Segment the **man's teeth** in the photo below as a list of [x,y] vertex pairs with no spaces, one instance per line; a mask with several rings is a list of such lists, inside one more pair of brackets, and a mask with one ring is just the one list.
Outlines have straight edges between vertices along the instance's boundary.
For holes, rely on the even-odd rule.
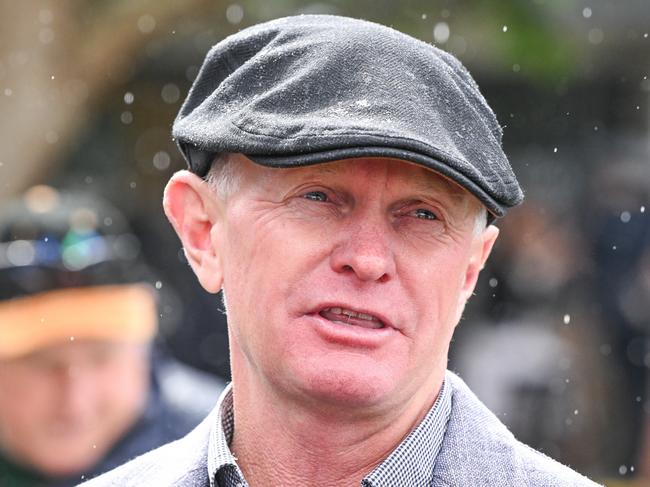
[[363,319],[363,320],[379,322],[377,318],[371,315],[363,313],[356,312],[352,310],[347,309],[338,307],[332,307],[330,308],[326,308],[323,312],[331,312],[335,314],[341,314],[353,318]]

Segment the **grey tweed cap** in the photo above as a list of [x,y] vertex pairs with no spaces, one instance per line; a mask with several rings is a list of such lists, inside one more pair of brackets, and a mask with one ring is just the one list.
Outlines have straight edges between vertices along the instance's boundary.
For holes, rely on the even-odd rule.
[[223,40],[210,50],[173,125],[173,135],[193,172],[204,177],[215,155],[226,152],[242,153],[258,164],[273,167],[294,167],[358,157],[391,157],[416,163],[443,174],[471,192],[485,205],[493,217],[503,216],[507,209],[522,202],[523,194],[502,147],[502,131],[495,116],[469,73],[456,58],[440,49],[390,28],[366,21],[327,15],[304,15],[275,20],[248,28]]

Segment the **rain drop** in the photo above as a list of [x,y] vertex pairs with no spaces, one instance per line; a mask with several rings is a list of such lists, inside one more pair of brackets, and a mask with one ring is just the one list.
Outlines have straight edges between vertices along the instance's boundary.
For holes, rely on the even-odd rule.
[[497,287],[498,283],[498,281],[497,279],[493,277],[494,278],[490,278],[489,282],[489,286],[493,288]]
[[165,103],[172,104],[178,101],[180,97],[180,91],[177,85],[172,83],[168,83],[162,88],[161,95],[162,98]]
[[643,213],[645,212],[645,206],[641,206],[640,208],[640,212]]
[[585,7],[582,12],[583,17],[586,18],[590,18],[592,15],[592,9],[588,7]]
[[70,336],[70,341],[74,341],[75,339],[75,337],[74,336]]
[[159,151],[154,155],[153,160],[153,165],[157,170],[163,171],[167,169],[170,165],[171,159],[169,155],[166,151]]
[[630,212],[626,211],[623,211],[620,216],[620,218],[621,222],[626,223],[630,222],[631,216]]
[[558,152],[558,148],[556,147],[554,147],[553,152],[556,153]]
[[52,22],[53,18],[53,14],[51,10],[47,9],[42,9],[44,10],[39,11],[38,17],[40,22],[43,24],[49,24]]
[[131,112],[129,111],[123,111],[120,117],[121,122],[126,125],[130,124],[133,120],[133,116]]
[[621,465],[618,470],[619,474],[623,476],[624,475],[627,473],[627,467],[625,465]]
[[449,40],[450,32],[449,25],[445,22],[438,22],[434,27],[433,34],[435,43],[444,44]]
[[508,31],[508,26],[506,25],[505,24],[502,28],[502,30],[504,33]]
[[51,44],[54,39],[54,32],[52,29],[48,28],[44,28],[40,30],[38,37],[39,37],[39,41],[44,44]]
[[226,10],[226,17],[228,22],[232,24],[239,24],[243,20],[244,14],[244,10],[240,5],[236,4],[231,4],[233,5],[228,6]]
[[600,29],[597,28],[593,28],[589,30],[588,35],[588,41],[592,44],[596,45],[602,43],[604,39],[604,32]]
[[149,14],[145,14],[140,17],[137,22],[137,26],[140,31],[145,34],[152,33],[155,28],[156,22],[153,16]]
[[163,285],[161,281],[156,281],[155,284],[155,288],[159,290],[161,289]]
[[123,100],[124,98],[124,103],[128,105],[132,104],[134,101],[134,94],[131,92],[126,92],[124,95]]
[[570,324],[571,318],[569,314],[565,314],[563,318],[563,323],[566,325]]

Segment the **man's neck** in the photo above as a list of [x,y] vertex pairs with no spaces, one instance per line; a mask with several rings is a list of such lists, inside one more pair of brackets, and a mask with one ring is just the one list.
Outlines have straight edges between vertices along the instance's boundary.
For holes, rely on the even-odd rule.
[[235,428],[231,448],[246,479],[250,486],[281,485],[288,487],[313,484],[316,479],[320,485],[349,487],[360,484],[361,480],[386,458],[391,452],[425,416],[435,401],[442,383],[442,377],[427,393],[417,394],[401,407],[394,407],[382,413],[366,415],[327,408],[317,408],[304,404],[298,405],[274,394],[270,391],[250,386],[248,381],[238,382],[234,377],[233,404],[235,416]]

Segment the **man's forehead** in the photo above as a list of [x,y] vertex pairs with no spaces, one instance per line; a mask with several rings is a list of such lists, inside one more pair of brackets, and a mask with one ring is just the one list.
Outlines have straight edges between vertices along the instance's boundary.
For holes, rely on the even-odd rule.
[[344,176],[362,165],[365,173],[371,175],[373,171],[382,172],[387,172],[387,177],[402,180],[415,191],[424,192],[432,190],[447,193],[453,198],[463,199],[471,196],[469,192],[439,173],[409,161],[391,158],[373,157],[364,157],[327,162],[306,166],[290,168],[263,168],[283,175],[283,177],[307,178],[312,177],[334,178]]

